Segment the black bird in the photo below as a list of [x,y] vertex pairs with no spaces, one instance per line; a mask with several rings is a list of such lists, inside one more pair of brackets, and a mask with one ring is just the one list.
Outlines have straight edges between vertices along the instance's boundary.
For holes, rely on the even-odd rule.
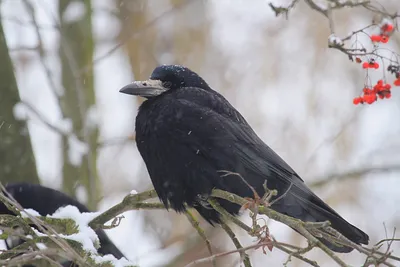
[[[155,68],[148,81],[136,81],[122,88],[120,92],[147,98],[140,107],[136,119],[136,141],[138,149],[144,161],[157,194],[166,207],[171,207],[179,213],[185,210],[185,203],[194,208],[211,224],[220,222],[218,213],[207,205],[204,201],[214,188],[231,192],[243,197],[254,197],[254,193],[243,179],[255,189],[260,196],[265,195],[264,184],[265,180],[269,189],[277,189],[278,195],[273,199],[280,198],[270,207],[279,212],[309,222],[319,222],[329,220],[333,228],[355,243],[368,244],[369,236],[345,220],[311,191],[300,177],[286,162],[261,140],[239,112],[220,94],[215,91],[196,73],[185,67],[177,65],[163,65]],[[233,215],[238,214],[240,206],[225,200],[219,200],[220,205]],[[322,240],[332,250],[338,252],[350,252],[352,248],[334,245]],[[233,173],[227,176],[222,171],[228,171]]]
[[[36,184],[26,183],[10,183],[5,185],[7,192],[12,195],[15,200],[25,209],[32,209],[36,211],[41,215],[44,216],[52,214],[60,208],[69,205],[77,207],[80,212],[89,212],[88,208],[76,200],[59,191]],[[100,229],[95,231],[99,238],[100,246],[98,252],[103,255],[112,254],[117,260],[125,256],[122,253],[108,237],[102,229]],[[0,202],[0,214],[7,214],[14,215],[4,204]],[[22,243],[21,239],[12,244],[6,243],[8,249],[13,247]],[[73,264],[69,261],[63,263],[63,266],[72,266]]]

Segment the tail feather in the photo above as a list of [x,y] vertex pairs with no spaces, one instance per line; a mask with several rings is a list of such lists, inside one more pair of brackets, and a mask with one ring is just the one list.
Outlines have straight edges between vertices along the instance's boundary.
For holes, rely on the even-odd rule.
[[[349,240],[357,244],[368,244],[369,240],[369,236],[361,230],[349,223],[324,202],[315,195],[313,194],[305,198],[298,195],[291,191],[282,201],[278,201],[277,205],[273,208],[278,211],[306,222],[320,222],[329,221],[332,227]],[[327,247],[336,252],[347,253],[353,250],[352,248],[330,243],[326,239],[320,238],[320,241],[324,243]]]

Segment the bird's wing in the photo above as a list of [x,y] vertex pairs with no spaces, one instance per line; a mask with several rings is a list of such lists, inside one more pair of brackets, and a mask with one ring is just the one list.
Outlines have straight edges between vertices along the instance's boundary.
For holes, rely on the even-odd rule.
[[[242,173],[247,182],[256,187],[257,191],[262,192],[262,184],[267,180],[267,187],[278,190],[278,195],[286,194],[289,189],[291,195],[298,199],[294,202],[288,201],[282,205],[290,204],[321,210],[327,210],[337,216],[337,213],[316,196],[304,183],[302,179],[296,173],[284,160],[260,139],[239,112],[226,101],[221,95],[206,93],[192,90],[190,95],[186,94],[179,95],[169,104],[175,108],[169,109],[172,114],[164,114],[168,119],[174,118],[172,123],[162,124],[164,128],[161,135],[166,138],[176,146],[183,147],[198,155],[205,163],[211,165],[217,170],[231,172]],[[230,183],[225,183],[227,188],[237,192],[242,189],[244,184],[240,184],[240,188],[232,188]],[[183,114],[178,118],[176,114]]]
[[164,110],[164,118],[168,118],[169,123],[164,123],[157,127],[158,138],[164,138],[176,143],[177,146],[183,146],[204,157],[217,168],[223,169],[227,171],[235,171],[231,168],[238,170],[241,165],[244,169],[253,171],[253,178],[264,181],[272,175],[286,188],[294,182],[300,186],[304,183],[302,180],[289,165],[260,139],[242,116],[235,108],[231,106],[227,100],[220,95],[190,88],[170,98],[169,108]]
[[177,103],[173,106],[181,106],[185,113],[183,123],[188,124],[198,132],[200,137],[206,139],[209,144],[214,143],[215,146],[224,149],[228,145],[232,145],[227,153],[236,155],[240,157],[244,164],[262,173],[267,173],[271,170],[282,176],[288,176],[299,181],[303,181],[289,165],[275,152],[261,140],[243,117],[223,96],[214,91],[211,93],[204,90],[196,90],[191,87],[186,90],[181,90],[177,95]]

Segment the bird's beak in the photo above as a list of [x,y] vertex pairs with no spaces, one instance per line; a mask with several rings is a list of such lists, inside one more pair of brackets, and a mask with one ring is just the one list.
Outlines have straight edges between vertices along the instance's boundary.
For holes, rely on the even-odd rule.
[[125,86],[119,90],[119,92],[127,94],[140,96],[148,98],[157,96],[168,90],[168,88],[164,87],[161,81],[159,80],[154,80],[148,79],[150,80],[142,81],[135,81],[132,83]]

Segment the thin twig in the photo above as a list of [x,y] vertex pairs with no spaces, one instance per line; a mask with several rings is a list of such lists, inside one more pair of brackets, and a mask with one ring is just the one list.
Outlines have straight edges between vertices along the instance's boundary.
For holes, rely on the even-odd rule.
[[85,68],[81,70],[81,74],[90,71],[91,68],[97,63],[107,58],[115,52],[121,47],[129,40],[137,37],[143,33],[148,29],[155,25],[168,16],[176,12],[181,10],[186,7],[190,4],[196,2],[193,0],[185,0],[187,1],[180,2],[180,4],[175,5],[170,9],[164,12],[160,15],[154,19],[138,30],[134,32],[129,36],[125,39],[120,42],[104,54],[93,60],[93,61],[90,65]]
[[44,49],[42,36],[40,30],[41,28],[38,23],[36,17],[35,11],[33,5],[27,0],[23,0],[23,2],[26,8],[31,19],[31,22],[34,27],[36,35],[38,39],[37,48],[38,53],[40,57],[40,63],[45,72],[47,79],[50,83],[50,87],[52,90],[53,95],[59,106],[61,105],[60,94],[61,90],[65,90],[66,89],[61,89],[58,87],[53,79],[53,75],[51,70],[47,63],[45,51]]
[[[221,226],[230,238],[234,244],[237,250],[239,250],[243,249],[243,246],[242,246],[234,233],[224,220],[223,218],[221,221]],[[250,260],[250,259],[247,253],[244,252],[246,251],[241,251],[239,252],[241,260],[244,263],[245,267],[250,267],[252,266]]]
[[400,164],[391,164],[393,165],[381,166],[367,166],[356,169],[345,171],[339,173],[335,173],[319,178],[314,179],[313,178],[314,182],[309,183],[309,186],[314,187],[320,187],[324,186],[333,182],[342,181],[353,179],[357,179],[362,176],[374,173],[400,172]]
[[122,202],[115,205],[92,220],[88,225],[93,229],[101,228],[106,222],[112,219],[126,211],[146,208],[148,209],[152,208],[153,209],[162,209],[166,207],[160,203],[143,203],[143,201],[157,197],[156,190],[151,190],[136,194],[130,194],[125,197]]
[[223,216],[227,218],[237,225],[241,228],[250,233],[252,232],[252,228],[247,225],[234,216],[229,213],[224,209],[220,206],[220,205],[215,199],[211,198],[207,200],[215,210]]
[[248,250],[255,249],[266,245],[261,243],[259,244],[257,244],[245,247],[238,249],[220,253],[216,254],[215,254],[212,256],[200,259],[198,259],[184,266],[186,267],[190,267],[194,266],[198,264],[206,263],[212,261],[212,260],[220,257],[225,256],[236,253],[242,253]]
[[[205,233],[205,231],[200,227],[200,223],[199,222],[189,210],[186,210],[185,214],[188,220],[199,235],[205,242],[211,257],[213,254],[213,250],[212,252],[211,244]],[[216,266],[216,263],[214,259],[212,262],[212,263],[214,267]]]

